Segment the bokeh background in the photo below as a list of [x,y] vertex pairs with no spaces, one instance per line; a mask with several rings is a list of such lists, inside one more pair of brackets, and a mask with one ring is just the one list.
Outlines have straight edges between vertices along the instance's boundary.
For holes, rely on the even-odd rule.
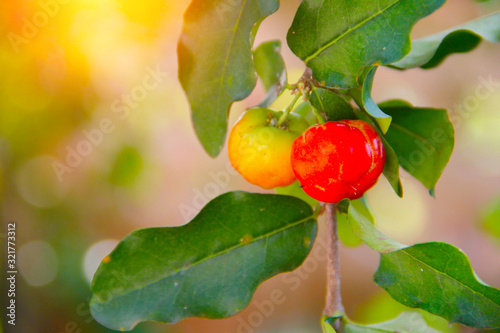
[[[177,79],[176,43],[182,26],[182,15],[189,1],[150,0],[137,2],[133,0],[10,0],[0,2],[0,188],[2,232],[5,237],[6,223],[17,222],[17,325],[7,325],[2,311],[5,332],[55,333],[64,332],[111,332],[93,320],[89,313],[90,281],[99,262],[126,235],[134,229],[155,226],[174,226],[184,224],[211,198],[230,190],[262,191],[231,172],[225,149],[216,160],[205,154],[192,129],[187,101]],[[393,238],[409,244],[435,240],[450,242],[464,250],[469,257],[477,274],[489,285],[500,286],[500,47],[484,42],[472,53],[452,56],[437,69],[425,71],[419,69],[404,72],[381,68],[375,80],[374,95],[376,102],[399,97],[416,105],[448,108],[456,130],[456,144],[452,158],[436,188],[436,199],[431,198],[423,186],[403,172],[404,198],[399,200],[383,177],[367,196],[379,228]],[[259,287],[251,304],[237,316],[223,320],[188,319],[174,325],[142,323],[133,332],[274,332],[320,332],[319,319],[323,304],[325,280],[324,229],[320,220],[320,236],[304,266],[291,273],[279,275]],[[365,246],[354,248],[342,246],[341,261],[343,298],[347,312],[353,318],[367,323],[394,317],[404,310],[371,281],[371,277],[378,264],[378,255]],[[419,37],[451,27],[499,9],[499,1],[449,0],[445,6],[416,25],[412,36]],[[278,12],[263,22],[255,43],[277,38],[283,40],[300,1],[283,1]],[[248,99],[233,106],[229,122],[231,126],[245,108],[255,105],[265,95],[260,85]],[[299,77],[305,67],[283,43],[283,51],[291,83]],[[445,332],[471,331],[428,316],[428,320]],[[283,301],[266,307],[274,290],[281,292]],[[478,98],[476,89],[490,92],[486,98]]]

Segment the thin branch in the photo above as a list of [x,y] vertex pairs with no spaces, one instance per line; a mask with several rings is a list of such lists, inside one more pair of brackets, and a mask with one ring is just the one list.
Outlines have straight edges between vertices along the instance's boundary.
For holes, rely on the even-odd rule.
[[339,241],[337,231],[337,225],[336,208],[334,203],[326,203],[326,213],[327,235],[327,250],[328,254],[327,271],[327,287],[326,302],[323,314],[330,317],[334,315],[337,312],[344,312],[344,308],[342,304],[341,296],[340,275],[339,245]]
[[296,103],[302,95],[301,93],[297,92],[297,93],[293,100],[283,113],[281,117],[279,119],[277,123],[277,127],[280,128],[292,110]]

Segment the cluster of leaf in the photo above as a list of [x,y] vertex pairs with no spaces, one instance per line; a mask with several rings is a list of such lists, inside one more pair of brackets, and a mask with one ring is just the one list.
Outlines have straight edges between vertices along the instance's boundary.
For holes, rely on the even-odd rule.
[[[100,265],[93,280],[91,308],[93,316],[104,325],[114,329],[131,330],[138,322],[149,320],[173,323],[188,317],[223,318],[236,314],[248,305],[255,290],[261,282],[279,273],[294,270],[305,260],[315,240],[318,214],[310,206],[315,204],[295,184],[276,195],[230,192],[219,196],[206,205],[192,221],[181,227],[140,229],[129,234]],[[414,24],[440,7],[445,0],[382,0],[378,1],[320,0],[304,0],[298,9],[287,37],[288,46],[311,69],[318,86],[311,93],[309,104],[331,120],[357,118],[372,123],[380,133],[386,149],[385,175],[398,195],[403,193],[399,175],[400,166],[424,184],[431,194],[450,157],[454,142],[454,134],[446,110],[415,107],[405,101],[393,100],[377,105],[370,96],[374,77],[379,65],[401,69],[434,67],[452,53],[471,51],[483,39],[495,42],[500,38],[500,12],[439,34],[412,41],[409,36]],[[259,76],[268,93],[260,106],[268,106],[280,95],[287,84],[287,76],[278,41],[267,42],[253,49],[253,42],[261,21],[279,8],[278,0],[193,0],[186,12],[178,48],[180,81],[189,99],[194,127],[202,146],[213,157],[218,155],[224,143],[227,129],[227,117],[232,103],[245,98],[251,93]],[[399,302],[410,307],[423,309],[453,322],[480,328],[500,328],[500,291],[486,285],[476,278],[467,258],[460,250],[448,244],[435,242],[407,246],[390,239],[375,228],[369,212],[361,201],[339,203],[339,219],[365,243],[381,255],[380,265],[373,280]],[[324,319],[325,332],[333,332],[333,323],[339,319],[345,332],[402,332],[419,330],[429,332],[422,318],[409,313],[391,322],[369,327],[351,323],[346,316]],[[359,108],[353,108],[345,96],[352,97]]]

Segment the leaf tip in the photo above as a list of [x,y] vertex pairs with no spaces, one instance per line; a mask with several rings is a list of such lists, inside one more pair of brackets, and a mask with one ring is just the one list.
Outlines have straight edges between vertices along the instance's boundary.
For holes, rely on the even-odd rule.
[[400,179],[398,183],[398,188],[396,194],[397,192],[398,197],[403,198],[404,193],[403,191],[403,187]]
[[381,118],[376,118],[376,120],[380,127],[383,134],[386,134],[390,127],[392,121],[392,117],[387,115],[387,117]]

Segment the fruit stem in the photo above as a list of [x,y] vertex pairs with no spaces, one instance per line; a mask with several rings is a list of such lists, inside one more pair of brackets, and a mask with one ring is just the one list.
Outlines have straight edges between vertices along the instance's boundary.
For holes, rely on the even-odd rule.
[[[315,107],[311,105],[314,113],[316,117],[319,124],[324,124],[325,122],[325,120],[323,116]],[[319,98],[319,96],[315,87],[313,86],[311,86],[311,89],[314,94]]]
[[313,106],[312,107],[313,111],[316,117],[319,124],[325,124],[325,120],[319,111]]
[[297,92],[297,93],[293,100],[290,104],[286,109],[279,119],[277,125],[278,128],[281,127],[281,126],[286,119],[289,114],[292,110],[294,106],[301,96],[302,96],[300,92]]
[[[336,207],[334,203],[325,203],[326,213],[327,235],[327,251],[328,255],[327,264],[327,284],[326,303],[322,314],[330,317],[344,311],[341,298],[340,271],[339,244],[339,240],[337,230],[337,224]],[[337,329],[339,327],[333,327]]]

